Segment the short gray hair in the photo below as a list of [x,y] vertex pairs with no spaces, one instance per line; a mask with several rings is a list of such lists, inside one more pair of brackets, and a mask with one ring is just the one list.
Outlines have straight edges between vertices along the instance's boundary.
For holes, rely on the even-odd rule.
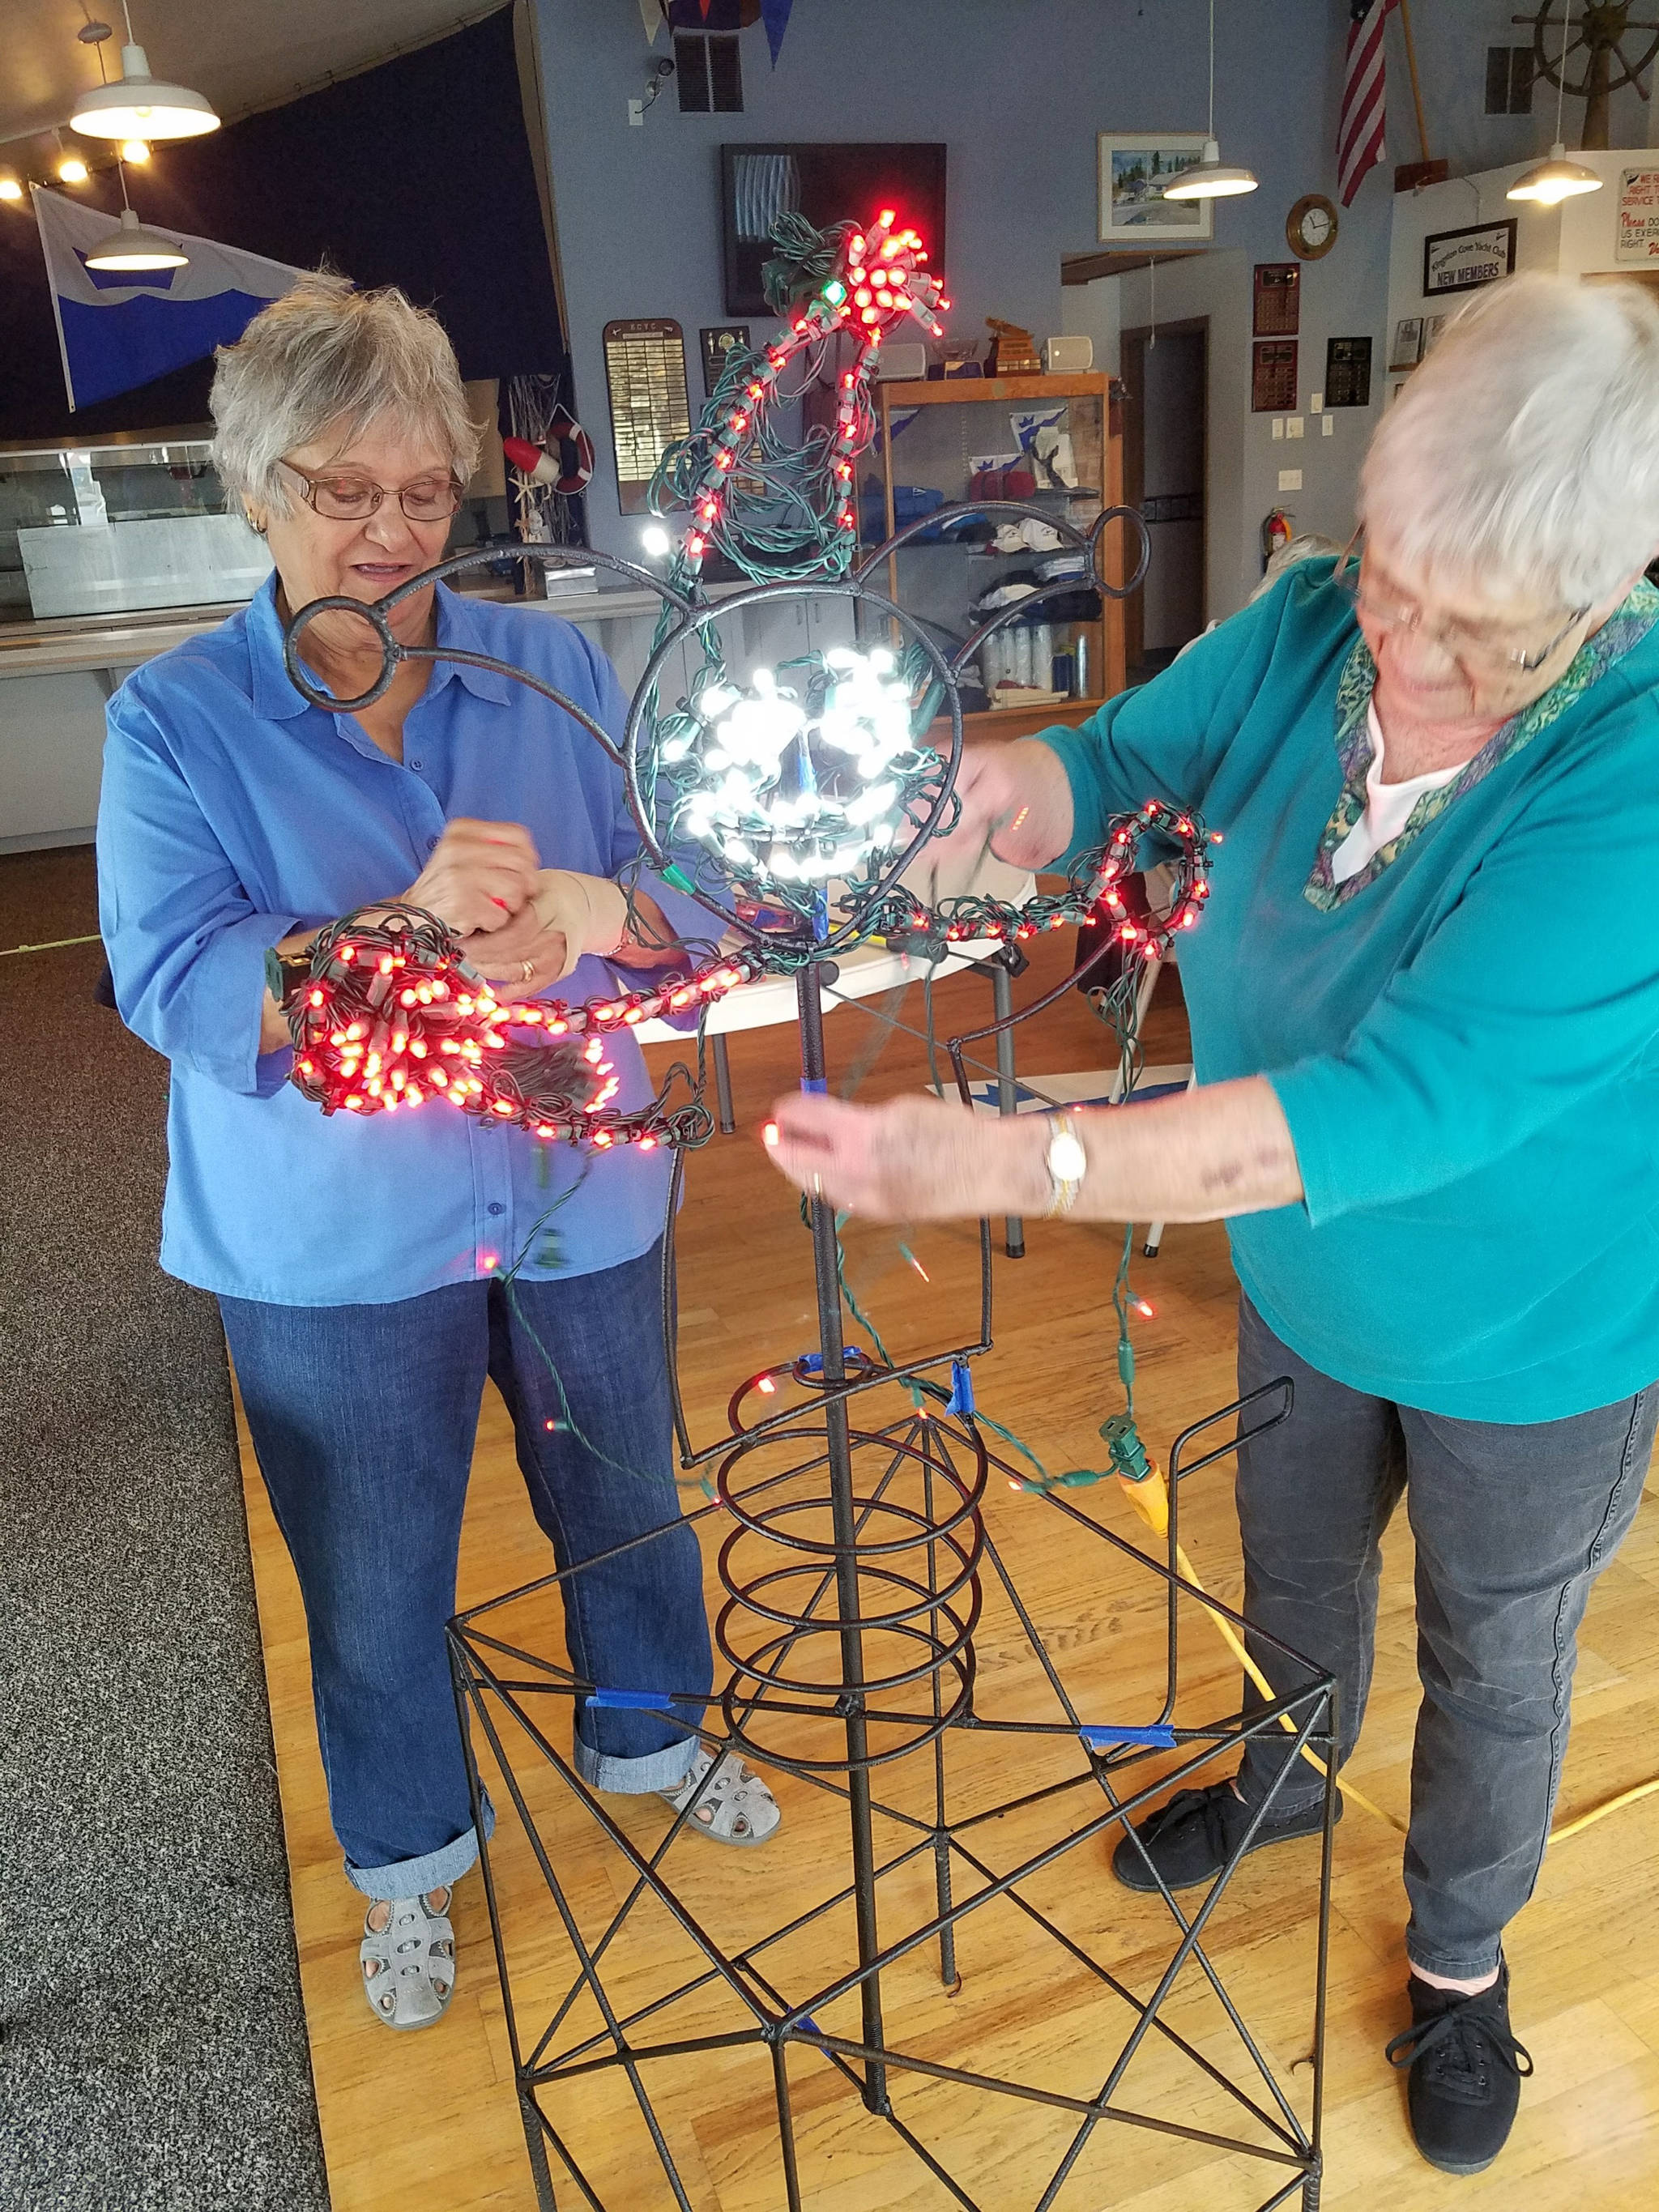
[[1449,325],[1374,433],[1362,475],[1359,510],[1413,566],[1481,578],[1571,607],[1597,605],[1659,552],[1659,310],[1637,286],[1525,272],[1485,289]]
[[275,465],[283,456],[335,429],[345,443],[388,416],[432,434],[459,480],[468,480],[475,465],[479,433],[470,416],[453,349],[438,319],[393,288],[360,292],[339,275],[309,273],[252,319],[237,344],[218,349],[210,404],[216,427],[213,460],[228,494],[286,515],[291,498]]

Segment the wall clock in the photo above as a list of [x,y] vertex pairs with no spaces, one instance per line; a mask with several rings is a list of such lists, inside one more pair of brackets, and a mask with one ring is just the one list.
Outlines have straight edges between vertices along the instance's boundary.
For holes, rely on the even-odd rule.
[[1304,260],[1320,258],[1330,250],[1336,239],[1339,227],[1338,212],[1333,203],[1322,195],[1310,194],[1302,197],[1290,210],[1285,227],[1288,244],[1297,257]]

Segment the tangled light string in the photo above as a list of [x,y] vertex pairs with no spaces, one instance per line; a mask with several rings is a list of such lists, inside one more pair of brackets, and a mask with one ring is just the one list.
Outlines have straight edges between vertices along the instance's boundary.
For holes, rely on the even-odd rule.
[[[659,990],[570,1008],[562,1002],[503,1003],[462,957],[457,940],[438,916],[395,902],[360,909],[332,923],[313,945],[311,976],[289,1012],[295,1055],[291,1080],[326,1114],[389,1115],[440,1101],[481,1120],[498,1120],[540,1138],[611,1146],[696,1146],[713,1126],[699,1097],[671,1105],[674,1076],[649,1105],[627,1113],[608,1109],[619,1080],[605,1054],[605,1030],[629,1027],[659,1012],[682,1012],[759,971],[741,955],[696,979],[676,978]],[[540,1030],[535,1042],[514,1042],[507,1031]]]
[[[463,958],[457,939],[434,915],[399,902],[382,902],[342,917],[319,935],[311,951],[311,975],[289,1012],[295,1055],[291,1080],[326,1113],[390,1114],[441,1100],[477,1118],[499,1120],[545,1140],[688,1147],[702,1143],[712,1126],[699,1097],[671,1107],[667,1087],[650,1105],[625,1113],[610,1109],[618,1083],[604,1039],[659,1017],[688,1016],[766,973],[790,973],[816,956],[816,948],[784,938],[723,956],[651,988],[574,1005],[562,1000],[503,1001]],[[1190,814],[1152,800],[1137,814],[1117,818],[1104,846],[1077,864],[1066,890],[1018,906],[967,895],[928,908],[901,888],[868,916],[868,933],[896,949],[936,960],[963,942],[1013,943],[1100,914],[1119,917],[1114,933],[1129,957],[1159,958],[1197,919],[1209,894],[1207,848],[1220,840]],[[1139,921],[1128,915],[1117,884],[1133,866],[1139,839],[1151,833],[1176,846],[1176,890],[1168,913]],[[508,1031],[537,1031],[534,1041],[514,1041]]]
[[[689,511],[692,521],[677,558],[672,580],[681,591],[694,586],[710,550],[726,556],[747,575],[773,578],[846,571],[857,538],[854,476],[857,456],[872,441],[876,425],[869,390],[884,334],[912,319],[932,337],[944,335],[933,309],[948,307],[920,236],[888,208],[866,229],[850,222],[821,234],[797,216],[782,217],[774,234],[784,252],[767,269],[774,304],[790,312],[789,324],[763,349],[733,348],[695,430],[664,454],[649,491],[653,512]],[[788,441],[775,421],[785,374],[804,356],[821,358],[842,335],[853,341],[853,356],[836,378],[835,427]]]

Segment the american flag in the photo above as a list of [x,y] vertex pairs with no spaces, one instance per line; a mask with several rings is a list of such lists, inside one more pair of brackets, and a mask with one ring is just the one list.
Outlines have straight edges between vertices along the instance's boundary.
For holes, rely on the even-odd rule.
[[1384,134],[1385,83],[1384,24],[1395,0],[1349,0],[1350,17],[1344,85],[1337,145],[1340,194],[1344,206],[1349,205],[1366,173],[1385,157]]

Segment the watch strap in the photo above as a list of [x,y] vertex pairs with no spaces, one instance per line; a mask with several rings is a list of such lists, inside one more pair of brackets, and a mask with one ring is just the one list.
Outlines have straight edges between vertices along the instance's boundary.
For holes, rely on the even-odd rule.
[[[1044,1160],[1051,1187],[1051,1199],[1043,1218],[1048,1219],[1062,1218],[1073,1210],[1087,1169],[1081,1136],[1075,1117],[1062,1112],[1048,1117],[1050,1137]],[[1066,1171],[1075,1165],[1075,1173]]]

